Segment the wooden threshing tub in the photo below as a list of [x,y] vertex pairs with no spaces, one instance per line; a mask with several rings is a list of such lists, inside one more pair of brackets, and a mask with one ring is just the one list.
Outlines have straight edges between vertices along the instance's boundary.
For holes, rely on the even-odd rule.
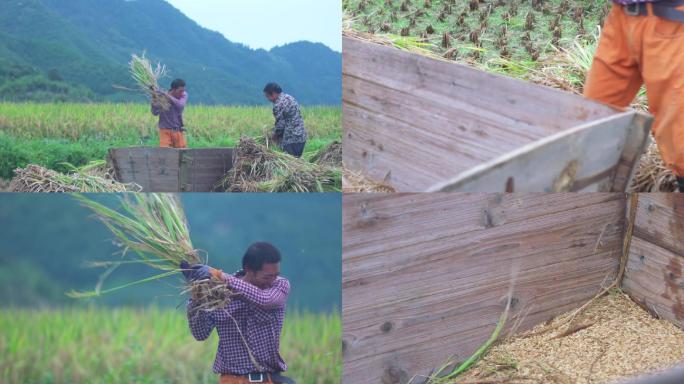
[[[488,339],[505,307],[513,270],[517,271],[513,293],[513,311],[527,311],[517,331],[527,330],[560,314],[579,307],[596,295],[604,284],[617,276],[621,260],[630,200],[623,193],[565,193],[465,194],[434,193],[383,195],[359,194],[343,196],[343,329],[344,383],[406,383],[415,375],[425,375],[451,357],[463,361]],[[634,229],[621,288],[638,303],[655,314],[684,329],[684,206],[684,195],[666,194],[642,195],[638,197]]]
[[343,37],[343,99],[344,161],[346,166],[380,182],[385,182],[400,192],[445,191],[518,192],[585,191],[625,191],[648,139],[650,117],[633,111],[619,111],[572,94],[485,72],[469,67],[415,54],[349,37]]
[[213,148],[181,149],[149,147],[112,148],[109,153],[109,160],[114,170],[116,179],[124,183],[136,183],[142,187],[143,192],[208,192],[213,191],[213,187],[232,168],[233,160],[233,148]]

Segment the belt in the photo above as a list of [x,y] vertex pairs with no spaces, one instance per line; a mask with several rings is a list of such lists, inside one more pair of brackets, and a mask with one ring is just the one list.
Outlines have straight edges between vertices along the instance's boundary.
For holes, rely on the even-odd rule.
[[[662,0],[658,2],[652,3],[653,11],[654,15],[666,19],[684,23],[684,11],[676,9],[680,6],[684,5],[684,0]],[[635,3],[622,6],[626,13],[631,16],[644,16],[648,15],[647,3]]]
[[252,373],[243,375],[221,374],[223,375],[237,377],[247,378],[249,383],[264,383],[269,381],[269,380],[276,384],[296,384],[294,380],[282,375],[278,372],[276,373]]

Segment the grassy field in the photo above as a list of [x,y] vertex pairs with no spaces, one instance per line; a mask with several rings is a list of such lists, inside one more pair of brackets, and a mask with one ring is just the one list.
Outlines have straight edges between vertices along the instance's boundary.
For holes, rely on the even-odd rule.
[[[13,169],[31,163],[38,164],[63,172],[69,169],[62,162],[80,165],[96,159],[104,159],[109,148],[139,145],[156,146],[158,142],[156,119],[149,111],[149,106],[141,104],[46,104],[24,103],[0,103],[0,178],[11,178]],[[233,146],[241,135],[260,136],[273,127],[273,117],[270,107],[232,107],[189,105],[184,114],[189,147],[202,147]],[[311,153],[341,137],[341,107],[304,107],[302,111],[309,136],[306,152]]]
[[[207,341],[198,342],[190,335],[184,311],[152,308],[144,310],[120,309],[26,310],[0,310],[0,382],[8,384],[27,383],[216,383],[217,379],[211,370],[218,340],[215,331]],[[286,319],[281,342],[281,353],[289,366],[288,374],[301,384],[318,384],[339,383],[341,375],[341,321],[338,314],[330,315],[291,312]]]
[[404,37],[407,44],[414,40],[419,40],[421,46],[452,59],[485,62],[490,59],[499,57],[526,62],[536,62],[556,48],[568,47],[577,39],[590,39],[610,9],[608,0],[569,0],[531,1],[513,0],[509,1],[489,0],[458,1],[448,0],[343,0],[344,8],[355,29],[366,32]]

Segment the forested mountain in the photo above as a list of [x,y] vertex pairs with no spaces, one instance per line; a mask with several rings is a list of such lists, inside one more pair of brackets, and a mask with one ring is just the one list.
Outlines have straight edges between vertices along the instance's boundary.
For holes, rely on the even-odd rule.
[[[265,102],[261,91],[265,83],[275,80],[304,104],[339,104],[341,99],[341,54],[319,43],[298,42],[268,50],[255,50],[228,40],[219,33],[205,29],[163,0],[3,0],[0,15],[0,100],[79,101],[143,101],[142,97],[134,93],[123,91],[115,86],[134,87],[127,71],[127,64],[132,53],[146,52],[148,57],[166,65],[171,74],[162,84],[167,87],[173,77],[185,78],[192,102],[210,104],[256,104]],[[254,21],[254,33],[259,33],[258,19]]]

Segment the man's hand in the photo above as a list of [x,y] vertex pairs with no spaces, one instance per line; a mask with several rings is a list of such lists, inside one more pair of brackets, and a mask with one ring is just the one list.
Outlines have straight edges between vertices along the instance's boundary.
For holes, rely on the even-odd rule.
[[221,270],[215,269],[206,265],[200,264],[191,265],[185,261],[180,263],[180,267],[185,278],[187,283],[202,280],[208,280],[212,278],[212,277],[223,282],[224,280],[223,274]]

